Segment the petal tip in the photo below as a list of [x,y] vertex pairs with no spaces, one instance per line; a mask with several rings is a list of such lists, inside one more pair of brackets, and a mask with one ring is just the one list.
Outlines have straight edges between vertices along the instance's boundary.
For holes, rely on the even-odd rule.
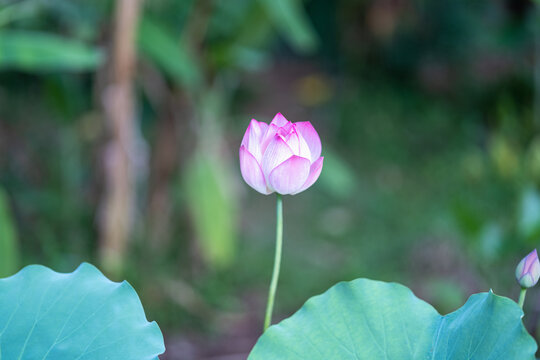
[[285,126],[285,125],[290,122],[281,114],[283,113],[278,112],[274,117],[271,123],[277,125],[275,126],[281,127]]

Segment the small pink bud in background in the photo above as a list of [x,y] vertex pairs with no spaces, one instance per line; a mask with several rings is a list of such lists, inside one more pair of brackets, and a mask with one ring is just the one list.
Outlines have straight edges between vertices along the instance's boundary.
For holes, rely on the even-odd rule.
[[288,120],[279,112],[269,125],[263,122],[259,122],[253,119],[244,135],[239,152],[241,172],[246,183],[259,192],[266,195],[275,192],[283,195],[290,194],[297,194],[309,188],[318,178],[321,172],[323,164],[323,157],[321,157],[321,140],[310,122],[301,122],[293,123]]
[[524,258],[521,261],[518,265],[516,269],[516,278],[518,282],[522,288],[529,288],[534,286],[538,281],[540,277],[540,264],[537,253],[537,250],[535,249]]

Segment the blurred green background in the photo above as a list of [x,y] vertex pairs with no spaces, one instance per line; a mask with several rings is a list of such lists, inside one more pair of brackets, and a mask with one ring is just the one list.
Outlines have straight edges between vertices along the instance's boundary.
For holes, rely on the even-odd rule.
[[[325,163],[320,180],[306,192],[284,198],[284,253],[275,320],[289,316],[311,296],[319,294],[338,281],[363,277],[402,282],[445,314],[458,308],[472,292],[490,290],[516,299],[518,292],[513,273],[518,261],[540,243],[540,14],[534,2],[523,0],[190,0],[0,0],[0,276],[8,276],[29,263],[41,263],[59,271],[72,271],[82,261],[95,263],[113,280],[128,279],[139,292],[149,318],[159,321],[169,349],[163,359],[244,359],[260,334],[274,251],[275,197],[258,195],[241,180],[237,157],[238,145],[251,118],[268,122],[280,111],[291,121],[311,121],[321,136]],[[529,291],[524,322],[535,337],[540,317],[540,292]]]

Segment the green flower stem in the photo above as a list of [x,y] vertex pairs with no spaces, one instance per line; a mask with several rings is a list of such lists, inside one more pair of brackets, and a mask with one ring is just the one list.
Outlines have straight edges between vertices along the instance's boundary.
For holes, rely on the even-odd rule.
[[525,288],[521,288],[520,294],[519,296],[518,305],[519,305],[522,310],[526,294],[527,289]]
[[272,277],[269,291],[267,304],[263,332],[270,326],[271,322],[273,308],[279,275],[281,259],[282,249],[283,220],[282,199],[282,195],[277,194],[276,211],[276,246],[274,264]]

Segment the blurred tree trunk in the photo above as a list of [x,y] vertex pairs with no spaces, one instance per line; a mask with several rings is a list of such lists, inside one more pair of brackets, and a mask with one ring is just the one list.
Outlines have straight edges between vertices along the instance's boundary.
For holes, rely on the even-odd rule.
[[135,104],[133,88],[133,81],[136,57],[135,39],[140,7],[140,0],[117,0],[115,14],[115,24],[112,51],[112,62],[109,75],[110,79],[102,96],[105,113],[109,126],[110,138],[104,153],[104,165],[105,187],[102,202],[100,229],[100,255],[102,266],[107,273],[116,276],[120,276],[123,268],[123,264],[127,247],[127,241],[132,225],[132,216],[134,212],[135,198],[135,173],[134,169],[135,153]]

